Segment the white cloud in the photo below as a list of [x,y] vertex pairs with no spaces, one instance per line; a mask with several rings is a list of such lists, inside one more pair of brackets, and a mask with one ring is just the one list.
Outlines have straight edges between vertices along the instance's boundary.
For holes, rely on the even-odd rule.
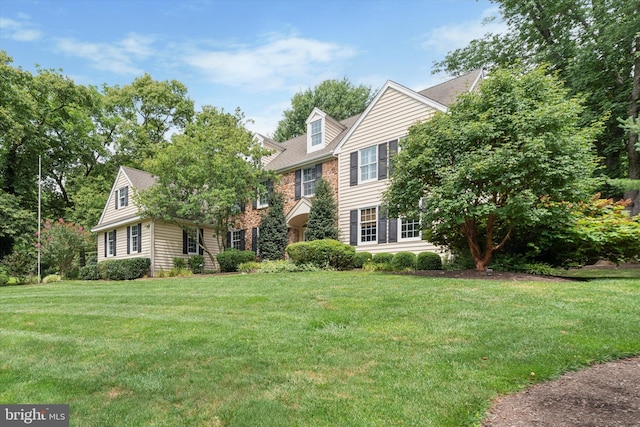
[[295,80],[314,81],[314,76],[325,75],[335,62],[353,57],[357,54],[356,50],[348,46],[293,36],[289,37],[273,38],[261,45],[254,47],[242,47],[236,50],[194,50],[183,58],[187,65],[195,67],[205,74],[211,81],[233,86],[247,86],[254,89],[273,90],[291,86],[289,82]]
[[113,44],[107,43],[98,43],[77,41],[73,39],[58,39],[57,48],[61,51],[69,55],[83,58],[90,61],[95,68],[105,71],[110,71],[119,74],[125,74],[134,75],[143,73],[136,63],[149,57],[155,53],[152,45],[155,41],[153,37],[139,35],[132,32],[125,38]]
[[[499,9],[496,7],[485,10],[479,18],[469,21],[437,27],[422,36],[422,47],[426,49],[441,53],[450,51],[467,46],[471,40],[482,38],[486,33],[500,34],[505,33],[508,29],[506,24],[500,18]],[[497,17],[491,21],[490,17]]]
[[2,36],[12,40],[27,42],[36,41],[42,38],[43,34],[40,30],[34,29],[32,24],[29,21],[28,17],[24,16],[20,16],[21,19],[18,21],[6,18],[0,18],[0,29]]

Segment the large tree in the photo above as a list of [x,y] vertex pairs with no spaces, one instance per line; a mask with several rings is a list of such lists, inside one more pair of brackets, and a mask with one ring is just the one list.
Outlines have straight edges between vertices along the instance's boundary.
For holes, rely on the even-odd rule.
[[502,247],[516,228],[544,221],[553,221],[555,202],[580,200],[588,197],[595,160],[590,145],[600,130],[599,123],[581,126],[584,109],[579,99],[569,97],[568,92],[557,79],[546,75],[543,67],[528,73],[518,70],[496,69],[476,92],[466,94],[450,107],[449,113],[438,113],[430,120],[413,126],[395,159],[395,172],[385,198],[392,216],[421,217],[424,238],[434,243],[453,246],[464,240],[479,270],[487,269],[494,251]]
[[316,192],[312,202],[308,220],[306,236],[307,240],[338,239],[338,227],[337,208],[332,187],[325,179],[320,179],[316,185]]
[[262,216],[259,226],[258,248],[260,258],[267,260],[278,260],[283,258],[288,241],[287,226],[284,210],[284,196],[280,193],[270,193],[269,200],[269,209],[267,213]]
[[[233,114],[206,105],[191,124],[187,125],[184,134],[174,134],[171,143],[157,153],[156,157],[145,164],[145,169],[157,176],[157,183],[148,190],[140,193],[139,207],[145,215],[175,223],[185,228],[205,226],[212,226],[221,248],[224,244],[224,238],[233,219],[241,213],[241,207],[245,201],[254,197],[256,190],[267,177],[261,166],[261,159],[266,151],[253,140],[252,133],[245,128],[244,115],[238,110]],[[214,253],[200,240],[204,250],[214,262]]]
[[[597,119],[608,113],[605,129],[596,142],[598,153],[602,158],[606,174],[612,178],[640,179],[640,151],[637,128],[621,125],[620,120],[630,123],[637,123],[640,94],[640,5],[637,0],[540,0],[523,2],[519,0],[493,0],[500,5],[500,12],[509,28],[504,34],[488,34],[483,38],[472,41],[467,47],[450,52],[443,61],[437,63],[434,71],[445,71],[456,74],[480,67],[490,68],[520,61],[528,65],[549,64],[549,70],[557,73],[570,89],[572,94],[583,94],[586,98],[586,121]],[[634,190],[625,192],[625,197],[633,199],[632,209],[634,213],[640,212],[640,191]]]
[[306,133],[306,121],[314,108],[318,108],[335,119],[342,120],[363,112],[375,95],[371,88],[363,85],[355,86],[346,78],[340,80],[325,80],[315,87],[295,94],[291,101],[291,107],[283,112],[284,118],[279,122],[273,137],[276,141],[282,142]]

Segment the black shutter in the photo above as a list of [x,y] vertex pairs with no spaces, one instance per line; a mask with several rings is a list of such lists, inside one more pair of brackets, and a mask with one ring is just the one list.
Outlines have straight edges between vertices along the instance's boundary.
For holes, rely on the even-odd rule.
[[295,171],[295,200],[299,200],[301,197],[301,188],[302,174],[302,170],[300,169]]
[[272,196],[274,192],[274,184],[272,180],[268,180],[266,184],[266,188],[267,194],[266,200],[267,204],[270,204],[270,201]]
[[227,248],[231,248],[231,231],[227,232],[226,247]]
[[116,256],[117,246],[116,234],[116,230],[114,230],[113,233],[114,249],[113,254],[114,258]]
[[204,242],[204,229],[200,228],[198,237],[199,247],[198,251],[199,255],[203,255],[204,253],[204,246],[203,248]]
[[183,254],[188,254],[188,236],[187,231],[183,229]]
[[397,139],[389,142],[389,173],[388,171],[389,176],[392,176],[394,172],[393,158],[398,152],[398,141]]
[[379,206],[378,209],[378,225],[377,229],[378,239],[378,243],[387,243],[387,221],[386,212],[383,212]]
[[315,166],[316,177],[316,181],[322,178],[322,172],[323,168],[322,163],[320,163]]
[[116,190],[115,193],[115,206],[114,206],[116,210],[120,207],[118,206],[119,202],[119,190]]
[[108,232],[105,232],[104,235],[104,257],[106,258],[108,255]]
[[131,241],[131,228],[129,225],[127,228],[127,254],[129,254],[131,253],[131,249],[130,245]]
[[125,189],[125,197],[124,206],[128,206],[128,186],[123,188]]
[[358,234],[358,210],[356,209],[350,211],[350,245],[355,246],[357,246],[358,242],[357,240]]
[[387,143],[383,143],[378,145],[378,180],[382,180],[387,178]]
[[138,253],[142,252],[142,225],[140,222],[137,226],[138,230]]
[[389,220],[389,229],[388,242],[391,243],[397,243],[398,239],[398,219],[396,218],[392,218],[390,219]]
[[243,229],[244,230],[240,230],[240,250],[245,250],[246,248],[245,234],[245,230]]
[[254,227],[253,229],[252,227],[252,251],[257,254],[258,252],[258,228]]
[[240,203],[240,209],[241,213],[244,213],[246,209],[246,204],[244,201]]
[[358,183],[358,152],[352,152],[350,155],[350,186],[356,186]]
[[252,209],[255,210],[257,209],[257,205],[258,199],[260,196],[260,192],[258,189],[256,192],[256,197],[252,202]]

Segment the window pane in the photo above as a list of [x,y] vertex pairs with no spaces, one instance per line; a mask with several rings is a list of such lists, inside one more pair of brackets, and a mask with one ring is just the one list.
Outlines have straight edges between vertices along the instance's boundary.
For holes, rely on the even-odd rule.
[[377,219],[376,208],[367,208],[365,209],[361,209],[360,214],[360,242],[377,242]]
[[312,146],[315,146],[321,144],[322,140],[322,135],[321,120],[317,120],[311,123],[311,138]]
[[370,147],[360,150],[360,181],[366,181],[373,180],[377,178],[377,146]]
[[303,169],[302,173],[303,193],[304,196],[311,196],[315,194],[316,178],[316,171],[315,166],[311,168]]
[[403,239],[416,238],[420,237],[420,221],[413,219],[401,219],[401,238]]

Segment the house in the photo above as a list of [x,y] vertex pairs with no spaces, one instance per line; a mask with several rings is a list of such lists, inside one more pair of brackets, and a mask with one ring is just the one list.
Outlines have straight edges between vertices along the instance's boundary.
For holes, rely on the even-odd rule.
[[[418,92],[388,80],[363,113],[343,120],[336,120],[316,107],[307,118],[307,133],[279,144],[264,135],[256,135],[257,142],[273,152],[262,161],[265,169],[276,172],[279,177],[277,182],[264,183],[269,190],[283,193],[289,243],[303,241],[317,181],[321,178],[327,180],[333,190],[338,209],[339,240],[356,247],[356,251],[366,251],[371,253],[409,251],[416,253],[438,250],[433,244],[422,240],[419,219],[405,218],[387,218],[381,208],[383,192],[389,187],[392,170],[391,159],[400,148],[400,143],[414,123],[430,119],[437,111],[446,112],[449,106],[462,92],[474,90],[483,78],[483,71],[479,70]],[[196,229],[188,232],[178,225],[141,217],[134,202],[137,192],[151,187],[157,181],[150,173],[121,166],[99,222],[92,230],[98,233],[98,261],[147,256],[151,261],[151,274],[173,268],[173,258],[185,258],[202,252],[198,243]],[[227,234],[225,247],[258,251],[259,224],[268,207],[266,194],[257,194],[256,199],[242,207],[242,211]],[[211,228],[202,228],[204,243],[215,256],[221,249]],[[206,255],[204,270],[211,270],[216,267]]]
[[[154,176],[146,172],[128,167],[120,167],[107,201],[98,223],[91,231],[98,234],[97,255],[98,261],[143,257],[151,259],[151,276],[160,271],[173,269],[173,258],[186,258],[198,254],[203,255],[203,251],[197,240],[202,235],[205,246],[215,254],[219,252],[218,241],[211,228],[203,227],[198,234],[195,228],[190,231],[187,223],[185,228],[175,224],[143,217],[139,214],[135,199],[138,192],[147,189],[157,181]],[[204,270],[213,270],[215,266],[208,256],[204,253]]]
[[[307,133],[279,144],[261,134],[256,137],[266,147],[273,150],[274,154],[265,160],[265,168],[277,172],[282,178],[272,187],[284,195],[286,217],[290,243],[303,240],[316,182],[321,176],[332,186],[338,207],[340,238],[342,242],[355,246],[357,251],[367,251],[372,253],[410,251],[415,253],[438,250],[435,246],[421,239],[419,219],[387,218],[381,210],[383,192],[389,187],[392,166],[390,160],[399,148],[400,140],[408,134],[408,128],[417,122],[427,120],[438,111],[446,112],[450,104],[463,92],[474,90],[483,78],[483,72],[478,70],[418,92],[388,80],[362,114],[338,121],[317,108],[312,111],[307,120]],[[268,204],[255,201],[236,222],[228,240],[228,246],[256,251],[261,214]]]

